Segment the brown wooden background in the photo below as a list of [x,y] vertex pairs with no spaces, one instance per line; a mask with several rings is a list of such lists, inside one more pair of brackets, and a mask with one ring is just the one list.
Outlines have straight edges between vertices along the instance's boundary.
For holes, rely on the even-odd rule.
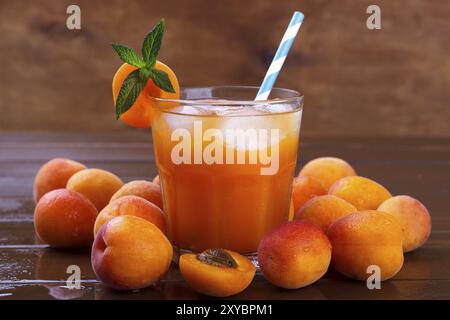
[[[313,136],[450,136],[450,0],[387,0],[383,1],[365,0],[277,0],[205,0],[177,1],[173,0],[111,1],[0,0],[0,130],[82,131],[86,132],[132,130],[113,120],[111,90],[111,79],[120,62],[109,45],[115,41],[140,49],[140,42],[147,30],[161,17],[166,17],[167,30],[160,58],[174,69],[182,85],[259,84],[293,11],[302,9],[306,19],[277,84],[302,91],[305,95],[306,101],[302,133]],[[79,4],[82,12],[82,31],[66,30],[66,9],[69,4]],[[366,28],[366,9],[369,4],[379,4],[382,11],[382,30],[372,31]]]

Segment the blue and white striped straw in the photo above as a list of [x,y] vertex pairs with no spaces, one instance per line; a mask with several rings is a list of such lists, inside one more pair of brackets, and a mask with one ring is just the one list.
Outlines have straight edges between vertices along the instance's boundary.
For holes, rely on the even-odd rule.
[[267,100],[279,73],[282,67],[288,53],[301,25],[303,21],[304,17],[303,13],[296,11],[293,16],[285,33],[278,48],[270,66],[267,72],[260,88],[257,94],[256,100]]

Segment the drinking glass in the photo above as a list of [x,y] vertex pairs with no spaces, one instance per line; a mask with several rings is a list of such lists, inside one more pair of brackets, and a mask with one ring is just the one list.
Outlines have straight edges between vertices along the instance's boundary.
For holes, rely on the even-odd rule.
[[213,87],[192,87],[181,90],[179,100],[153,98],[152,130],[155,158],[160,178],[163,200],[168,226],[168,237],[177,249],[197,252],[212,248],[223,248],[246,254],[255,253],[262,237],[272,228],[288,220],[291,201],[291,191],[298,150],[303,98],[297,91],[275,88],[267,101],[253,101],[259,88],[239,86],[217,86]]

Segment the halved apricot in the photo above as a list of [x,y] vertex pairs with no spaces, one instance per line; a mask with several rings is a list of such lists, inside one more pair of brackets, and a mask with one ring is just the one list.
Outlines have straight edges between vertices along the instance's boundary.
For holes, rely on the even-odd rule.
[[180,271],[183,277],[194,290],[206,295],[218,297],[227,297],[241,292],[249,286],[254,276],[256,269],[250,260],[243,256],[233,251],[222,249],[210,249],[198,254],[193,254],[189,253],[181,255],[179,262]]
[[[153,114],[152,102],[149,97],[165,98],[170,99],[179,99],[180,87],[176,75],[169,67],[160,61],[156,61],[154,68],[158,70],[161,70],[167,73],[174,89],[175,89],[175,93],[165,92],[155,85],[151,79],[148,80],[146,86],[130,109],[121,115],[120,119],[131,126],[141,128],[150,128]],[[117,71],[113,78],[112,85],[114,104],[115,105],[122,83],[131,72],[137,69],[137,67],[124,63]]]

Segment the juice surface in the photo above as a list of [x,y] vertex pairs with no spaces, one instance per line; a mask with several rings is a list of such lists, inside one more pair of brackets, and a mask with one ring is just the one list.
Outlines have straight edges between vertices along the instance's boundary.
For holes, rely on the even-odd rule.
[[[224,248],[243,253],[256,252],[260,240],[272,227],[287,221],[290,201],[291,187],[296,163],[301,114],[301,110],[287,113],[225,117],[218,115],[182,115],[156,111],[152,125],[152,129],[156,161],[160,175],[165,211],[167,215],[169,238],[175,246],[181,249],[199,251],[211,248]],[[172,150],[180,140],[173,141],[173,131],[181,128],[190,133],[190,142],[191,163],[174,164]],[[265,131],[269,142],[256,144],[251,142],[230,144],[225,139],[227,129],[255,130],[258,134]],[[223,148],[217,148],[212,154],[223,153],[223,163],[206,163],[205,159],[199,159],[194,163],[195,144],[202,152],[211,147],[210,143],[220,138],[204,136],[208,133],[223,133]],[[261,174],[261,169],[268,167],[267,163],[249,163],[252,156],[257,157],[263,150],[265,154],[278,155],[271,160],[278,161],[277,170],[265,175]],[[225,156],[234,154],[234,164],[226,163]],[[246,163],[237,163],[238,152],[245,156]],[[270,139],[269,134],[273,128],[278,130],[278,136]],[[202,134],[198,135],[200,131],[195,129],[201,122]]]

